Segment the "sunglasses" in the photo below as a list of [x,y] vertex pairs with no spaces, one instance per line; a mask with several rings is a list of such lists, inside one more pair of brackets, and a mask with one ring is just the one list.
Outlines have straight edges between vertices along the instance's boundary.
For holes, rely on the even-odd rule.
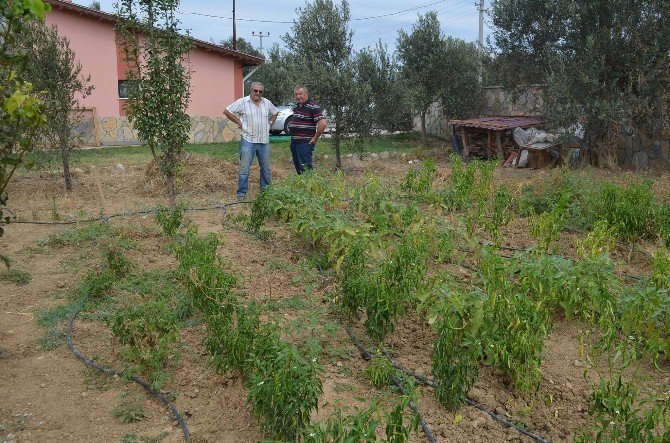
[[253,91],[254,93],[263,94],[264,91],[263,90],[253,89]]

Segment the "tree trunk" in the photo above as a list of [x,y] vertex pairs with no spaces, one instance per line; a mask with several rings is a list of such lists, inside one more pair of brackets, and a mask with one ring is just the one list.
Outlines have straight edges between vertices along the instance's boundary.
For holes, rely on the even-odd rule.
[[168,198],[168,203],[171,211],[174,212],[176,207],[174,177],[172,174],[166,174],[166,178]]
[[584,160],[588,162],[591,166],[609,169],[615,168],[617,164],[616,151],[616,140],[619,135],[619,130],[618,125],[600,121],[596,121],[586,125],[585,136],[584,142],[588,149]]
[[67,142],[60,142],[60,149],[62,157],[63,168],[63,172],[64,176],[66,189],[71,192],[72,188],[72,182],[70,170],[69,153],[69,147]]
[[426,111],[422,111],[420,114],[421,122],[421,141],[423,145],[427,144],[426,122]]
[[336,169],[338,170],[342,169],[341,155],[340,148],[340,138],[339,127],[336,123],[336,129],[334,133],[332,138],[333,142],[333,146],[335,151],[336,163]]

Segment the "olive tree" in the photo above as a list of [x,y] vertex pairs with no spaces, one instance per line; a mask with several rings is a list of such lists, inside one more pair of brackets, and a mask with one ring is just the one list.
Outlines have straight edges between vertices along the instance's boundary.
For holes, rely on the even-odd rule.
[[522,2],[510,0],[496,0],[491,7],[497,56],[510,85],[541,83],[546,84],[545,99],[545,112],[556,127],[566,127],[579,122],[584,126],[585,160],[595,166],[610,166],[616,162],[615,140],[621,132],[636,129],[651,132],[655,127],[668,126],[668,106],[670,102],[670,2],[655,0],[530,0]]
[[447,37],[445,41],[445,55],[448,67],[441,73],[440,77],[442,84],[438,92],[439,101],[443,114],[448,119],[473,117],[479,110],[484,96],[480,79],[481,67],[481,53],[473,43],[468,43],[461,39]]
[[349,29],[350,13],[348,2],[343,0],[339,6],[334,4],[332,0],[315,0],[296,10],[298,19],[294,20],[291,33],[283,37],[288,47],[293,53],[300,68],[298,80],[309,88],[310,93],[334,117],[336,129],[332,134],[332,142],[335,152],[336,168],[341,168],[341,158],[340,145],[344,134],[355,131],[371,100],[371,86],[356,81],[356,68],[352,52],[352,33]]
[[262,82],[265,86],[265,92],[264,97],[270,100],[276,105],[287,104],[293,102],[294,98],[293,91],[294,86],[301,82],[297,58],[292,52],[281,49],[278,44],[274,44],[268,51],[264,62],[254,74],[251,80]]
[[124,51],[128,78],[135,81],[135,86],[129,89],[129,97],[126,108],[129,119],[137,130],[141,141],[150,148],[155,160],[166,178],[168,199],[171,209],[175,209],[175,183],[181,155],[188,140],[190,128],[190,119],[186,112],[190,97],[190,69],[187,58],[191,45],[189,38],[180,34],[179,22],[175,17],[180,0],[119,0],[118,13],[120,20],[117,26],[120,45]]
[[[20,44],[26,32],[26,27],[30,22],[43,20],[44,16],[50,9],[50,5],[38,0],[7,0],[0,9],[0,221],[7,224],[11,219],[3,214],[8,200],[6,189],[9,182],[16,170],[23,162],[25,154],[32,149],[33,142],[45,121],[42,100],[35,92],[32,84],[25,79],[22,70],[27,53],[21,50]],[[0,260],[9,265],[8,259],[0,253]],[[0,224],[0,237],[4,232],[4,228]]]
[[367,48],[360,51],[356,54],[357,80],[362,83],[370,85],[371,90],[373,107],[370,114],[374,128],[378,130],[385,130],[391,132],[412,130],[413,118],[407,85],[401,75],[400,67],[389,52],[386,46],[379,42],[374,49]]
[[44,91],[43,99],[45,105],[46,125],[42,140],[53,147],[58,147],[61,153],[66,189],[72,190],[69,156],[77,137],[75,130],[82,117],[79,107],[79,100],[88,96],[93,89],[90,80],[90,75],[83,75],[81,63],[76,61],[74,52],[70,48],[67,38],[59,36],[56,27],[48,27],[41,23],[33,23],[27,29],[23,44],[28,54],[25,70],[25,75],[37,90]]
[[412,110],[419,114],[421,121],[421,140],[425,143],[427,138],[426,129],[426,115],[430,107],[439,97],[439,92],[443,86],[442,76],[448,68],[446,56],[446,42],[440,29],[440,24],[436,13],[431,11],[419,17],[417,23],[413,25],[412,30],[409,34],[403,30],[399,31],[397,39],[397,53],[402,66],[402,73],[408,85]]

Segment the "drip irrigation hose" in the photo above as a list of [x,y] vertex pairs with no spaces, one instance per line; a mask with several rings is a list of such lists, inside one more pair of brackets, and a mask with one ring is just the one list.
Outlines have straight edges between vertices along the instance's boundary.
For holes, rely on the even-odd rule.
[[[86,365],[107,375],[125,377],[124,374],[102,366],[87,358],[76,349],[72,341],[72,333],[74,321],[83,308],[85,299],[79,308],[73,314],[69,319],[66,337],[67,345],[73,354]],[[183,432],[184,441],[190,441],[191,436],[186,423],[178,411],[163,394],[153,389],[149,383],[135,376],[131,376],[130,379],[144,388],[152,395],[158,398],[177,420]]]
[[[340,314],[337,314],[339,321],[365,360],[369,361],[373,359],[373,355],[361,344],[346,323]],[[418,417],[427,440],[432,443],[436,443],[436,440],[430,429],[418,410],[418,406],[411,400],[408,402],[409,406]],[[392,379],[393,382],[403,395],[408,396],[409,394],[397,377],[393,376]]]
[[[530,438],[539,443],[551,443],[550,441],[530,432],[507,420],[478,404],[466,396],[462,398],[464,403],[477,409],[487,414],[496,421],[505,426],[516,430],[522,434]],[[436,383],[424,376],[416,373],[406,368],[400,364],[382,347],[382,352],[395,368],[414,378],[425,385],[434,389],[438,386]]]
[[[95,217],[86,219],[65,221],[32,221],[16,220],[16,216],[12,211],[5,207],[4,209],[9,211],[13,216],[13,221],[8,223],[3,220],[0,220],[0,225],[5,224],[19,224],[42,225],[70,225],[100,221],[104,222],[109,219],[119,217],[154,214],[156,213],[156,209],[141,210],[135,211],[128,211],[119,213],[111,214],[107,216]],[[218,205],[203,207],[185,208],[184,211],[189,212],[216,210],[229,206],[253,203],[250,201],[235,201]]]
[[[489,415],[492,419],[505,426],[513,429],[539,443],[551,443],[550,441],[536,435],[503,418],[466,397],[463,399],[464,403],[481,411]],[[353,333],[339,313],[337,313],[338,319],[360,353],[365,360],[371,360],[374,356],[364,347]],[[435,388],[436,384],[427,378],[408,369],[399,364],[384,351],[385,355],[395,368],[413,377],[422,383],[430,387]],[[415,403],[410,400],[409,407],[419,416],[422,427],[427,438],[430,442],[435,442],[434,436],[421,416]],[[262,239],[250,231],[231,224],[224,223],[226,226],[265,241],[276,247],[280,247],[293,252],[298,252],[279,245],[266,239]],[[403,394],[407,395],[406,391],[397,378],[393,376],[393,381]],[[479,270],[466,264],[462,263],[458,265],[473,272],[479,273]],[[325,273],[318,262],[317,267],[321,275],[325,278]],[[224,208],[224,219],[228,208]]]

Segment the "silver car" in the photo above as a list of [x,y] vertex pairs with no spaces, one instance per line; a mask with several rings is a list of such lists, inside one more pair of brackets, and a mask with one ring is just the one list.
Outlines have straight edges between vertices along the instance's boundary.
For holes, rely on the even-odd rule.
[[[283,132],[289,136],[288,126],[292,118],[294,105],[284,105],[282,106],[277,106],[278,115],[275,121],[270,128],[270,134],[274,135],[278,135]],[[326,131],[334,130],[335,126],[334,120],[324,109],[323,114],[327,121],[327,127]]]
[[293,114],[293,106],[287,105],[289,106],[277,106],[276,108],[278,111],[278,115],[275,121],[270,128],[270,134],[274,135],[278,135],[283,132],[289,135],[288,126]]

